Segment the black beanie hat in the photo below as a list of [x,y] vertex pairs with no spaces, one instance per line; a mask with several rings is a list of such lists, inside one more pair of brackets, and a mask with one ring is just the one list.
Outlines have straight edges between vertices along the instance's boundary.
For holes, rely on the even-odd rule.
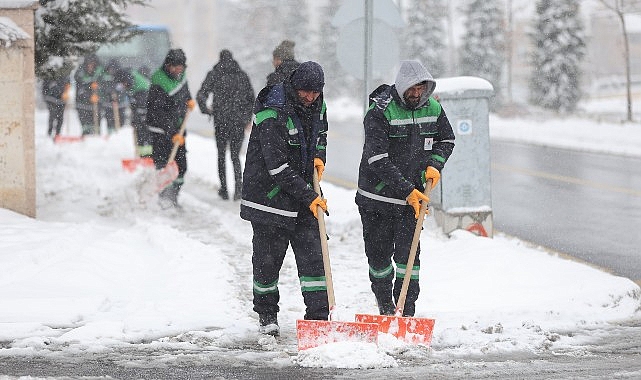
[[294,50],[295,42],[288,40],[284,40],[274,49],[273,53],[273,57],[278,58],[282,60],[295,60],[294,54]]
[[186,66],[186,58],[185,54],[182,49],[171,49],[168,53],[163,64],[176,66],[181,65]]
[[312,61],[308,61],[300,64],[298,67],[292,74],[290,79],[292,86],[295,90],[304,90],[322,92],[324,85],[324,73],[322,67],[317,63]]

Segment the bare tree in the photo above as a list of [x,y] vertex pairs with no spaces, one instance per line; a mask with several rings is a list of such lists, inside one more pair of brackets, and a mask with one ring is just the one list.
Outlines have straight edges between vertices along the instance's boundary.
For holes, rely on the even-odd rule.
[[632,109],[631,82],[631,72],[630,53],[628,31],[627,33],[625,16],[626,14],[637,13],[641,12],[641,0],[599,0],[605,7],[615,12],[621,24],[623,40],[624,42],[624,56],[626,76],[627,117],[627,121],[632,121],[633,114]]

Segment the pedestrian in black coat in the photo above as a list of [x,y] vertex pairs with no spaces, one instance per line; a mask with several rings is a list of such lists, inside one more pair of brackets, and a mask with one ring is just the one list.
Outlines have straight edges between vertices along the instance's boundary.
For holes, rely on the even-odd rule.
[[[220,52],[220,60],[207,75],[198,92],[196,98],[201,112],[213,116],[218,158],[218,172],[220,183],[219,195],[224,199],[229,199],[226,177],[226,151],[229,146],[234,173],[235,187],[234,200],[240,199],[242,187],[242,171],[240,159],[240,151],[244,137],[245,129],[251,121],[253,104],[255,95],[248,76],[234,59],[231,52],[225,49]],[[212,98],[211,107],[206,104],[211,94]]]
[[272,86],[278,83],[284,82],[299,65],[300,63],[295,60],[294,48],[295,44],[293,41],[287,40],[283,40],[274,50],[272,63],[275,70],[267,76],[267,82],[266,86]]
[[277,318],[279,297],[278,281],[279,274],[288,246],[291,245],[296,260],[303,298],[306,308],[305,319],[326,320],[329,312],[325,277],[317,218],[318,206],[327,211],[325,200],[315,192],[312,185],[313,171],[317,170],[321,179],[326,157],[327,129],[326,107],[323,99],[324,75],[321,66],[315,62],[304,62],[284,83],[262,89],[256,100],[257,108],[247,150],[241,206],[241,217],[251,222],[253,231],[253,281],[254,309],[259,315],[260,331],[267,334],[278,335],[279,329]]

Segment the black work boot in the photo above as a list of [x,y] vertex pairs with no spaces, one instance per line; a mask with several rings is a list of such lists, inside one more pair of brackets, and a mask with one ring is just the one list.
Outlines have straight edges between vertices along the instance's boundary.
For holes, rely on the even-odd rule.
[[223,188],[221,187],[218,192],[218,195],[224,200],[228,200],[229,198],[228,192],[226,188]]
[[379,300],[377,297],[377,305],[379,309],[379,314],[382,315],[390,315],[390,316],[395,314],[395,306],[391,299],[387,300]]
[[279,327],[277,317],[277,315],[273,314],[259,314],[259,323],[260,325],[258,331],[260,332],[258,333],[274,336],[274,337],[279,336]]
[[178,203],[177,198],[180,187],[173,183],[164,188],[159,195],[159,202],[162,209],[167,209],[172,207],[180,209],[182,207]]
[[415,313],[415,304],[413,303],[406,302],[405,305],[403,312],[403,317],[413,317]]
[[234,201],[239,200],[242,198],[242,183],[240,183],[236,182],[235,188],[235,192],[233,197]]

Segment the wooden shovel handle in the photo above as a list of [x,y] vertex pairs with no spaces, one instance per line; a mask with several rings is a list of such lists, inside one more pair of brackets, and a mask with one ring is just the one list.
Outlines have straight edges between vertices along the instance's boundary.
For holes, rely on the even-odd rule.
[[[424,220],[427,210],[427,202],[423,201],[421,204],[419,214],[415,228],[413,239],[411,245],[404,277],[401,290],[398,301],[395,314],[398,316],[402,316],[412,272],[421,232]],[[424,195],[429,197],[432,186],[432,181],[431,179],[426,182],[425,186]]]
[[[187,109],[180,128],[178,132],[181,136],[183,136],[186,128],[187,123],[187,118],[191,110]],[[174,143],[169,157],[167,163],[174,161],[179,147],[180,146],[178,143]]]
[[[335,306],[335,301],[331,268],[328,247],[326,230],[324,218],[324,212],[320,206],[318,206],[317,212],[321,246],[323,262],[325,274],[329,308],[330,312],[330,321],[331,319],[331,313]],[[320,196],[321,196],[318,174],[317,170],[314,167],[313,174],[313,184],[315,192]]]
[[112,101],[112,110],[114,118],[114,125],[116,130],[119,130],[121,126],[119,108],[119,104],[117,95],[114,91],[111,95]]

